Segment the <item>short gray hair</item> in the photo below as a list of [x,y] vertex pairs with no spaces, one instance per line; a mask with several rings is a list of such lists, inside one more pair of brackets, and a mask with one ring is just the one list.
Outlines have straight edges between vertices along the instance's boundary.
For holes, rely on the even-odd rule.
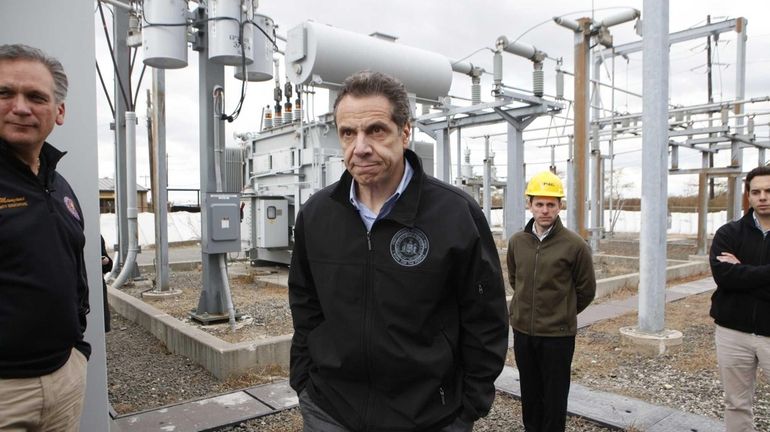
[[408,97],[406,89],[403,83],[394,77],[383,73],[366,70],[355,73],[344,80],[343,86],[334,103],[334,115],[336,120],[337,108],[342,99],[348,95],[356,97],[375,96],[383,96],[388,99],[391,105],[391,119],[400,128],[409,123],[411,116],[411,111]]
[[68,80],[63,67],[60,61],[37,48],[22,44],[5,44],[0,46],[0,61],[7,60],[26,60],[37,61],[41,63],[48,69],[52,76],[54,81],[54,91],[56,102],[62,102],[66,99],[68,88]]

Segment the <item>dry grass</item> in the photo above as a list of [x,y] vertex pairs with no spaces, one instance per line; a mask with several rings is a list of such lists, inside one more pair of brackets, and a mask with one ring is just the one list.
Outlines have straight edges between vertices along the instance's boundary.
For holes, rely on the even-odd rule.
[[[694,372],[702,370],[715,370],[717,364],[713,336],[714,323],[708,314],[710,303],[710,293],[704,293],[671,303],[666,305],[666,328],[676,329],[682,332],[684,336],[681,350],[686,350],[687,355],[673,356],[670,365],[673,369],[683,372]],[[576,342],[576,349],[573,365],[573,375],[576,380],[589,376],[610,378],[618,374],[619,365],[631,362],[637,354],[623,348],[619,331],[620,327],[637,325],[637,313],[630,313],[620,317],[599,322],[579,332]],[[628,394],[628,396],[638,397],[638,394]]]
[[288,370],[278,365],[273,364],[261,367],[257,367],[242,374],[230,377],[222,382],[222,387],[227,390],[238,390],[263,384],[271,383],[277,381],[285,379],[288,374]]

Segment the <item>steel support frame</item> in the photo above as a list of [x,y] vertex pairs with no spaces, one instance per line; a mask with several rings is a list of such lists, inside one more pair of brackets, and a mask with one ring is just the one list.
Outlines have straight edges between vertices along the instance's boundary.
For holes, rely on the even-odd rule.
[[[199,117],[200,188],[201,212],[201,238],[207,238],[209,226],[207,206],[210,193],[216,192],[216,182],[214,164],[214,153],[213,149],[215,140],[213,89],[218,85],[225,89],[224,66],[209,61],[207,48],[203,43],[198,47]],[[228,313],[224,296],[223,273],[219,265],[219,254],[213,254],[202,252],[202,282],[201,293],[196,312],[196,316],[211,315],[224,315]],[[224,142],[224,128],[219,128],[219,142]],[[205,33],[207,24],[202,24]]]
[[[471,107],[453,108],[440,113],[435,113],[419,117],[413,123],[414,127],[434,137],[436,141],[436,154],[437,178],[449,183],[451,164],[449,160],[450,148],[450,128],[475,127],[498,123],[502,120],[508,123],[508,152],[508,175],[506,185],[504,212],[504,233],[506,237],[523,229],[525,217],[524,193],[525,179],[524,169],[523,130],[533,121],[541,115],[562,110],[563,105],[527,96],[508,93],[495,102],[475,105]],[[513,108],[506,108],[514,102],[524,103],[529,105]],[[457,114],[465,117],[457,118]]]

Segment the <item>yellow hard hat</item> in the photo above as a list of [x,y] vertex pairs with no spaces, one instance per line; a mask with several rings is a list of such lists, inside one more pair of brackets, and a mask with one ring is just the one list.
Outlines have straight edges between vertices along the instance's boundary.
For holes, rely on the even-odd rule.
[[563,198],[564,196],[564,190],[561,179],[550,171],[543,171],[533,176],[529,182],[524,195],[531,196],[541,196]]

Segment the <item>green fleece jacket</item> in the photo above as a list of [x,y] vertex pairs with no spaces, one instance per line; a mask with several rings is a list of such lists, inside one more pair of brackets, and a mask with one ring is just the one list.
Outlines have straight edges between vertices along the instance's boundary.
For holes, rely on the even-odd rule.
[[577,314],[586,308],[595,297],[596,281],[590,249],[582,238],[562,225],[561,220],[557,217],[552,230],[541,242],[532,232],[534,219],[530,220],[524,230],[513,235],[509,240],[507,256],[509,280],[514,292],[509,308],[510,322],[513,329],[532,336],[543,336],[554,337],[575,335],[577,331]]

